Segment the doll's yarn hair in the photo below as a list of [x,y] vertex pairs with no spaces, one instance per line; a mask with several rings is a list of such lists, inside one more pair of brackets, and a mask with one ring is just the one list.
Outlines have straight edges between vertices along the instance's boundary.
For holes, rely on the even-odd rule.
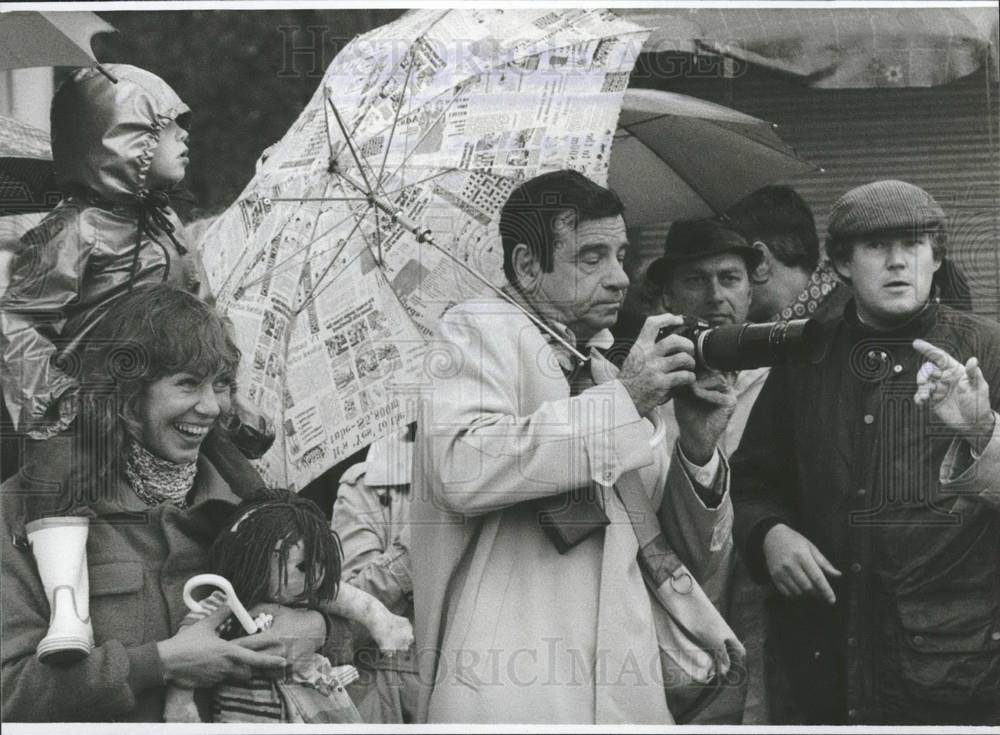
[[321,602],[336,599],[341,572],[341,549],[339,539],[329,526],[324,514],[314,502],[286,490],[268,490],[238,506],[231,526],[217,537],[210,551],[212,569],[230,581],[241,602],[248,608],[267,600],[272,555],[278,553],[278,569],[283,578],[277,581],[279,589],[287,585],[286,567],[290,548],[302,541],[305,584],[303,605],[316,608]]

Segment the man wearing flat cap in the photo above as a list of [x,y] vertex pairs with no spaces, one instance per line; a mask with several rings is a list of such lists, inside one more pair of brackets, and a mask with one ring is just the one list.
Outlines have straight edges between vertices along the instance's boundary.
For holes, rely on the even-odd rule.
[[752,573],[770,585],[767,670],[772,720],[778,724],[996,724],[1000,719],[1000,431],[995,409],[1000,403],[1000,324],[932,302],[930,285],[946,248],[945,213],[930,194],[904,181],[878,181],[849,191],[832,206],[826,248],[829,259],[854,294],[841,317],[826,326],[824,357],[810,365],[773,367],[754,408],[732,463],[736,542]]

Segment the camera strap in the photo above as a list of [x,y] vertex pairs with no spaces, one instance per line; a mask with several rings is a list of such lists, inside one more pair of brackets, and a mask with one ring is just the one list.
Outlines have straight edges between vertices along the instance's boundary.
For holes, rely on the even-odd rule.
[[[728,681],[745,675],[745,662],[736,635],[682,561],[661,530],[656,511],[639,478],[638,470],[622,473],[614,487],[628,515],[638,542],[637,561],[651,598],[665,678],[665,689],[671,713],[679,724],[688,723],[721,694]],[[730,671],[724,674],[718,670],[718,663],[706,668],[703,661],[716,659],[720,645],[724,646],[730,658]]]

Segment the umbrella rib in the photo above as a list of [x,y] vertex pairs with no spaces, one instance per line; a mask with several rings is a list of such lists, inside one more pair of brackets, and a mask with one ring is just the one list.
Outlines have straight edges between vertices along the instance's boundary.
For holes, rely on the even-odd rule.
[[[428,106],[442,97],[453,92],[455,88],[465,85],[472,79],[483,74],[472,74],[432,97],[423,101],[422,106]],[[570,47],[573,43],[567,43],[566,45],[557,47],[549,47],[527,55],[513,59],[503,66],[518,63],[523,63],[526,59],[534,57],[553,50]],[[625,36],[631,36],[644,31],[643,30],[624,33],[610,33],[606,35],[598,35],[588,36],[588,40],[598,41],[610,38],[619,39]],[[368,140],[383,133],[387,125],[363,140]],[[449,8],[431,25],[431,27],[453,10]],[[501,67],[492,67],[491,71],[496,69]]]
[[326,105],[323,105],[325,129],[328,145],[328,151],[329,149],[328,157],[331,162],[334,160],[334,146],[332,137],[330,133],[329,115],[329,111]]
[[[813,165],[801,158],[796,150],[774,133],[776,125],[763,121],[755,125],[746,125],[747,132],[733,130],[732,125],[741,125],[741,123],[732,123],[728,121],[713,121],[717,128],[742,137],[745,141],[782,155],[802,161],[809,165]],[[774,135],[774,140],[770,141],[753,134],[758,132],[755,128],[762,125]]]
[[438,123],[449,110],[452,105],[458,96],[453,96],[444,107],[441,112],[435,119],[433,123],[429,125],[425,131],[411,148],[409,152],[400,163],[387,178],[393,178],[398,175],[400,171],[408,162],[422,143]]
[[[358,228],[366,246],[375,258],[375,253],[372,249],[368,235],[363,228],[359,228],[363,221],[356,211],[351,210],[351,214],[355,217]],[[367,200],[374,210],[376,231],[378,236],[381,228],[380,219],[380,212],[379,207],[371,204],[371,200]],[[378,251],[379,256],[377,261],[380,265],[382,252],[380,239],[377,239]],[[343,188],[342,183],[340,188]]]
[[[383,259],[384,255],[382,247],[382,231],[380,211],[378,207],[374,207],[376,233],[375,231],[377,250],[378,248],[377,264],[381,267],[383,263]],[[368,242],[367,237],[365,237],[367,245],[371,251],[370,243]]]
[[375,192],[366,174],[362,163],[349,134],[336,106],[331,98],[327,96],[327,101],[333,113],[353,159],[360,172],[367,189],[366,193],[370,195]]
[[[219,292],[223,292],[237,271],[236,265],[242,263],[247,253],[247,249],[245,249],[243,255],[238,260],[234,267],[226,278]],[[264,254],[263,248],[255,257],[253,261],[244,272],[244,276],[254,268],[263,258]],[[318,226],[318,216],[317,219],[314,223],[313,234],[315,236],[315,231]],[[324,196],[329,190],[329,182],[324,187]],[[250,286],[242,285],[237,290],[241,290]],[[269,202],[274,200],[265,199]],[[265,273],[265,279],[267,276]]]
[[326,275],[336,260],[332,261],[317,280],[307,298],[299,308],[295,311],[296,315],[300,314],[331,285],[337,280],[337,279],[353,262],[359,258],[364,251],[360,250],[345,262],[343,268],[326,281],[328,282],[320,288],[319,283]]
[[380,269],[376,271],[376,278],[380,277],[384,279],[386,285],[401,308],[403,312],[415,326],[417,322],[407,309],[400,296],[392,286],[383,270]]
[[[381,218],[381,209],[378,198],[373,197],[370,201],[370,206],[373,207],[376,231],[377,256],[373,248],[367,234],[364,229],[360,229],[361,234],[369,251],[376,260],[376,264],[380,269],[383,265],[382,233]],[[356,188],[356,184],[347,177],[343,178]],[[354,214],[358,221],[359,228],[362,220],[355,212]]]
[[[352,182],[352,185],[362,193],[370,200],[375,196],[376,190],[372,185],[365,171],[365,167],[360,158],[351,139],[351,135],[347,130],[342,118],[331,97],[327,96],[327,100],[334,115],[353,159],[361,175],[367,189],[365,191]],[[376,187],[381,190],[381,186],[376,181]],[[351,181],[345,176],[345,180]]]
[[[311,249],[312,245],[319,241],[316,235],[318,228],[320,219],[322,212],[317,210],[315,219],[313,221],[313,226],[310,235],[310,241],[307,246],[307,247]],[[330,192],[330,188],[333,182],[330,178],[324,180],[323,189],[323,197],[326,197]],[[309,255],[307,255],[303,264],[304,268],[309,261]]]
[[[729,121],[711,120],[703,118],[686,118],[690,119],[697,119],[704,123],[712,125],[717,129],[738,136],[742,142],[755,145],[791,159],[800,161],[807,165],[817,168],[810,162],[802,158],[795,149],[776,136],[774,141],[768,141],[752,135],[758,126],[764,126],[768,129],[773,130],[772,124],[765,121],[747,124]],[[647,145],[643,139],[636,131],[637,126],[651,121],[644,120],[634,125],[624,125],[620,127],[627,132],[655,155],[664,158]],[[659,115],[656,119],[671,118],[676,119],[683,116],[679,116],[668,114]],[[738,126],[745,127],[747,131],[735,130],[730,126]]]
[[[243,253],[239,256],[228,274],[218,290],[218,293],[223,293],[228,287],[231,281],[239,271],[239,268],[250,254],[249,248],[244,248]],[[252,270],[257,264],[263,260],[265,252],[262,248],[253,258],[251,263],[247,266],[243,272],[244,276]],[[245,289],[251,287],[265,278],[269,275],[270,271],[263,276],[263,277],[252,282],[248,285],[242,283],[237,286],[234,293],[239,293]]]
[[[323,279],[336,262],[336,260],[354,234],[360,227],[362,220],[360,217],[356,217],[356,222],[352,229],[343,239],[343,243],[338,249],[328,264],[313,283],[313,287],[309,294],[307,294],[303,303],[296,311],[297,314],[302,312],[314,299],[318,295],[317,290]],[[357,216],[352,210],[351,216]],[[353,262],[353,258],[348,262]]]
[[[450,93],[454,94],[454,86],[444,90],[431,98],[423,101],[421,106],[425,108]],[[434,127],[433,123],[422,136],[417,141],[414,147],[418,147]],[[380,135],[386,130],[388,126],[386,126],[366,137],[364,140],[369,140]],[[447,108],[439,115],[434,121],[434,125],[446,111],[447,113]],[[454,100],[454,95],[448,103],[449,107]],[[396,174],[394,171],[390,176],[384,178],[390,178]]]
[[355,214],[352,210],[348,215],[323,232],[318,236],[301,246],[280,263],[277,264],[259,277],[241,285],[239,288],[244,290],[253,287],[278,272],[282,270],[297,256],[324,237],[332,232],[348,221]]
[[[233,266],[229,274],[218,289],[219,294],[226,292],[230,282],[239,271],[238,266],[242,265],[244,258],[249,255],[249,249],[244,249],[244,252]],[[253,258],[251,263],[244,269],[244,274],[252,270],[258,263],[262,261],[267,251],[261,248]],[[237,292],[243,287],[237,287]]]
[[[413,43],[420,39],[425,38],[427,34],[439,23],[453,11],[450,9],[444,9],[437,17],[430,21],[422,31],[414,38]],[[371,110],[373,105],[370,103],[366,109],[362,112],[355,126],[355,131],[360,127]],[[412,56],[412,44],[408,50]],[[376,132],[375,135],[380,134],[385,128]],[[445,89],[441,94],[447,93]]]
[[504,179],[513,180],[510,176],[494,173],[489,167],[478,167],[465,169],[456,167],[445,167],[435,173],[395,189],[388,190],[385,194],[397,194],[409,187],[416,186],[436,178],[439,178],[450,173],[481,173],[493,175],[499,179]]
[[462,171],[462,170],[455,167],[448,167],[436,173],[402,186],[397,189],[388,190],[385,194],[397,194],[410,187],[419,185],[426,182],[446,175],[450,173]]
[[584,362],[588,359],[573,345],[560,335],[548,324],[525,308],[510,296],[501,288],[497,286],[475,269],[466,264],[445,248],[440,245],[432,238],[428,236],[420,240],[423,242],[427,242],[453,262],[489,288],[499,297],[522,312],[527,318],[552,337],[572,354]]
[[409,55],[410,61],[403,87],[401,91],[400,102],[396,109],[391,129],[388,136],[385,150],[376,180],[378,186],[381,189],[384,179],[385,169],[388,156],[394,137],[399,119],[402,109],[402,102],[405,97],[412,75],[414,65],[413,52],[411,46]]
[[300,198],[296,197],[288,197],[286,198],[269,198],[273,202],[338,202],[359,201],[364,202],[368,201],[367,197],[304,197]]

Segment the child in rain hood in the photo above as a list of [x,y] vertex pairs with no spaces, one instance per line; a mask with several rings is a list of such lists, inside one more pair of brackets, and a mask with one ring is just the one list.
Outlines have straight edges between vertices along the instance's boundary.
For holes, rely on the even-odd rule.
[[[180,220],[169,205],[168,191],[183,179],[188,164],[187,129],[191,110],[166,82],[150,72],[129,65],[107,64],[108,77],[96,68],[77,69],[58,89],[51,107],[52,152],[57,179],[66,197],[37,227],[25,234],[13,261],[9,286],[0,299],[0,384],[16,430],[26,435],[23,465],[44,466],[45,440],[65,431],[75,419],[79,346],[113,301],[140,284],[167,283],[213,302],[201,264],[184,238]],[[89,512],[69,497],[67,477],[33,478],[36,482],[62,485],[60,492],[36,493],[24,500],[24,523],[52,611],[48,634],[39,644],[38,655],[43,660],[68,662],[87,655],[93,647],[85,553]]]
[[[312,501],[283,490],[269,490],[237,507],[232,526],[217,536],[210,553],[212,570],[229,580],[240,603],[249,608],[261,603],[309,607],[356,621],[366,627],[381,650],[390,654],[407,651],[413,642],[412,626],[405,617],[394,615],[375,597],[349,584],[340,584],[342,553],[338,536],[330,528],[321,510]],[[313,654],[295,665],[291,675],[281,682],[259,676],[247,681],[222,684],[213,691],[211,710],[213,722],[361,722],[361,718],[343,687],[356,677],[356,670],[338,672],[322,654]],[[200,721],[192,691],[171,686],[167,693],[164,716],[166,722]],[[201,610],[190,613],[182,625],[208,615],[227,599],[219,591],[201,602]],[[266,614],[256,620],[266,630]]]
[[66,198],[35,228],[26,234],[12,264],[9,287],[0,301],[0,340],[4,396],[17,431],[39,439],[54,435],[69,426],[73,412],[72,401],[60,400],[77,386],[74,350],[99,319],[107,305],[136,285],[166,282],[211,300],[202,269],[184,239],[180,221],[170,207],[166,192],[180,182],[186,173],[189,108],[161,78],[133,66],[108,64],[105,69],[118,80],[115,84],[95,68],[77,69],[58,89],[51,107],[52,152],[57,179]]

